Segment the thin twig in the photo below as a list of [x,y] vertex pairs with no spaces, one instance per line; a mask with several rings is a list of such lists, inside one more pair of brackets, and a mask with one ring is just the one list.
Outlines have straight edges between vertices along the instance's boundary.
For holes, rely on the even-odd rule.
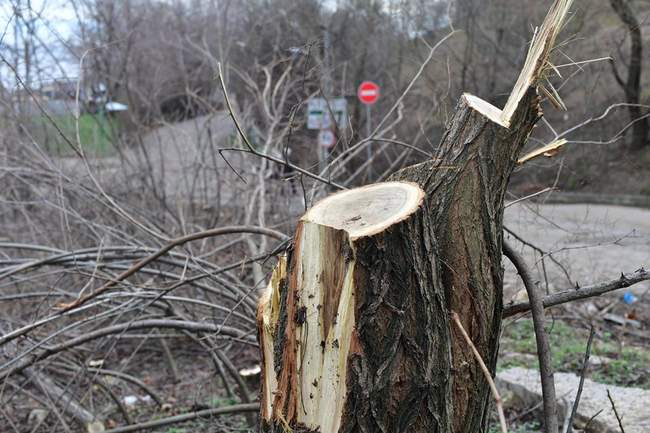
[[463,326],[457,313],[452,311],[451,315],[454,322],[459,329],[466,342],[469,346],[481,369],[489,385],[495,400],[496,407],[498,414],[502,433],[508,433],[508,430],[501,398],[491,374],[478,351]]
[[243,130],[239,121],[234,112],[223,78],[222,68],[220,63],[217,64],[219,82],[223,93],[226,104],[226,107],[238,133],[242,139],[247,149],[220,149],[220,153],[227,150],[238,151],[242,151],[288,167],[304,175],[321,182],[335,187],[339,189],[345,190],[346,188],[323,177],[290,163],[284,159],[275,157],[258,151],[253,147],[244,131]]
[[593,415],[587,422],[584,427],[583,431],[587,432],[588,430],[589,432],[589,427],[595,418],[600,415],[603,411],[605,409],[601,409]]
[[593,338],[595,334],[595,330],[592,325],[590,332],[585,353],[582,369],[581,371],[579,384],[575,399],[570,416],[567,423],[566,433],[572,433],[573,421],[577,412],[584,384],[585,376],[588,368]]
[[517,199],[504,205],[504,208],[507,208],[518,203],[525,201],[545,193],[554,191],[557,189],[553,187],[548,187],[541,190],[526,196]]
[[149,421],[128,426],[120,427],[113,429],[107,430],[103,433],[125,433],[151,429],[163,426],[189,421],[197,418],[208,417],[227,414],[231,414],[251,412],[255,412],[259,410],[259,403],[250,403],[217,408],[209,409],[183,414],[157,420]]
[[120,379],[140,388],[154,400],[159,407],[163,405],[163,399],[149,386],[144,381],[120,371],[116,371],[99,368],[88,367],[84,366],[82,367],[71,364],[54,361],[52,364],[67,369],[86,372],[104,376],[111,376]]
[[384,126],[394,111],[398,109],[403,100],[407,95],[421,76],[437,50],[442,45],[458,31],[453,30],[439,40],[430,50],[427,56],[420,66],[417,72],[412,78],[404,91],[375,128],[370,135],[364,138],[344,151],[331,161],[323,171],[324,173],[330,170],[337,164],[345,165],[345,162],[350,160],[363,151],[370,142],[375,141],[391,128],[384,128]]
[[74,152],[76,154],[81,158],[83,158],[82,150],[76,146],[66,135],[44,107],[40,103],[38,99],[34,94],[29,86],[23,81],[15,67],[0,53],[0,61],[6,64],[8,68],[12,71],[13,75],[35,104],[41,113],[55,129],[58,134]]
[[513,237],[524,245],[529,247],[538,252],[543,257],[540,259],[543,265],[544,263],[544,258],[547,257],[562,271],[566,278],[571,285],[573,282],[569,273],[565,266],[561,263],[554,257],[552,252],[548,252],[542,249],[536,245],[526,240],[506,226],[504,226],[504,231]]
[[620,429],[621,433],[625,433],[624,426],[623,428],[622,420],[616,408],[615,402],[614,401],[608,388],[607,390],[607,395],[616,418]]

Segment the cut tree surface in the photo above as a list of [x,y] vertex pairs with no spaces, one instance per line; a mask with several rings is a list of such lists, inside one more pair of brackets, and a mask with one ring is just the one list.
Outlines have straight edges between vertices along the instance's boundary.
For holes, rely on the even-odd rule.
[[538,98],[534,91],[528,92],[513,119],[521,127],[508,129],[491,121],[473,108],[462,97],[435,159],[397,173],[392,182],[346,191],[322,200],[299,221],[292,247],[276,269],[258,310],[259,339],[262,350],[262,431],[356,432],[475,433],[486,425],[490,393],[480,368],[468,348],[449,326],[449,310],[456,311],[485,362],[494,370],[502,307],[501,235],[505,188],[519,152],[539,116]]
[[425,194],[417,185],[400,182],[387,182],[382,184],[371,185],[335,194],[321,201],[315,206],[303,217],[304,221],[346,231],[351,239],[367,236],[380,232],[391,225],[407,217],[420,205]]

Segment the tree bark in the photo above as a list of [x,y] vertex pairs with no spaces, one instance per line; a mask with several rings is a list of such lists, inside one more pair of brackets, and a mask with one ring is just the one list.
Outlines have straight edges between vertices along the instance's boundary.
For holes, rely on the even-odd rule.
[[258,329],[262,360],[261,432],[378,433],[473,433],[486,431],[490,398],[489,386],[475,357],[451,322],[450,315],[455,311],[490,371],[495,370],[503,305],[502,232],[504,194],[521,150],[542,112],[535,87],[542,73],[548,70],[547,59],[572,0],[556,0],[544,24],[535,35],[525,67],[503,111],[468,93],[462,96],[433,160],[398,171],[389,181],[335,194],[316,204],[299,222],[292,248],[280,261],[258,308]]

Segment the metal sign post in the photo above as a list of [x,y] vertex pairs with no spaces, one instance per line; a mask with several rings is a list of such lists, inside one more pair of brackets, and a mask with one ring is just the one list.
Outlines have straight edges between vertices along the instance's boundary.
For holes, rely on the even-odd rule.
[[[357,93],[359,99],[366,107],[366,116],[367,138],[370,138],[372,131],[372,127],[371,106],[377,102],[380,94],[380,88],[376,83],[369,81],[363,81],[359,87]],[[370,141],[366,144],[367,148],[368,178],[371,179],[373,175],[372,164],[373,153],[372,148],[372,141]]]
[[[371,104],[365,104],[366,108],[366,120],[367,138],[372,134],[372,115]],[[372,162],[371,160],[373,156],[372,145],[372,140],[367,145],[367,151],[368,171],[367,169],[368,175],[368,180],[372,179],[373,173],[372,166]]]

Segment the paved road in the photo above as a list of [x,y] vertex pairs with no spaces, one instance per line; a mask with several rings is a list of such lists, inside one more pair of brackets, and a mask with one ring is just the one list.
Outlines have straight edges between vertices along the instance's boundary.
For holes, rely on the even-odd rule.
[[[524,202],[506,208],[505,225],[523,238],[549,252],[555,252],[554,256],[564,265],[573,282],[577,281],[582,285],[614,278],[622,272],[632,272],[641,267],[650,268],[650,210],[637,208],[588,204],[539,204]],[[228,138],[234,131],[231,120],[223,112],[212,116],[207,116],[158,128],[144,137],[143,147],[126,150],[125,155],[131,176],[141,176],[150,170],[159,193],[163,191],[172,204],[192,202],[216,207],[235,201],[241,202],[245,187],[219,155],[216,148],[229,147]],[[118,174],[123,175],[124,165],[118,157],[102,159],[97,172],[103,183],[109,185]],[[546,268],[552,290],[564,289],[571,285],[561,268],[546,260]],[[504,260],[506,271],[506,302],[521,285],[510,264]],[[234,152],[229,154],[229,161],[246,177],[251,165],[242,155]],[[302,199],[284,194],[281,201],[287,203],[281,207],[295,209],[291,214],[297,218],[301,212]],[[529,248],[522,248],[528,262],[535,265],[537,279],[544,280],[540,258]],[[635,291],[641,293],[650,287],[650,283],[636,286]],[[522,246],[516,240],[510,239],[514,246]],[[79,164],[77,160],[71,159],[69,163]]]
[[[615,278],[622,272],[632,272],[641,267],[650,268],[650,210],[637,208],[601,205],[565,204],[548,204],[520,203],[506,209],[505,225],[523,238],[546,251],[557,251],[554,255],[566,268],[572,279],[582,285]],[[569,283],[560,268],[546,260],[546,266],[552,289],[557,290],[567,288]],[[513,296],[513,288],[521,287],[512,267],[506,262],[506,296]],[[522,248],[529,263],[536,263],[536,277],[543,281],[543,275],[539,255],[535,256],[530,248]],[[643,283],[634,287],[635,293],[643,293],[650,288],[650,283]],[[521,246],[518,242],[511,238],[512,245]]]

